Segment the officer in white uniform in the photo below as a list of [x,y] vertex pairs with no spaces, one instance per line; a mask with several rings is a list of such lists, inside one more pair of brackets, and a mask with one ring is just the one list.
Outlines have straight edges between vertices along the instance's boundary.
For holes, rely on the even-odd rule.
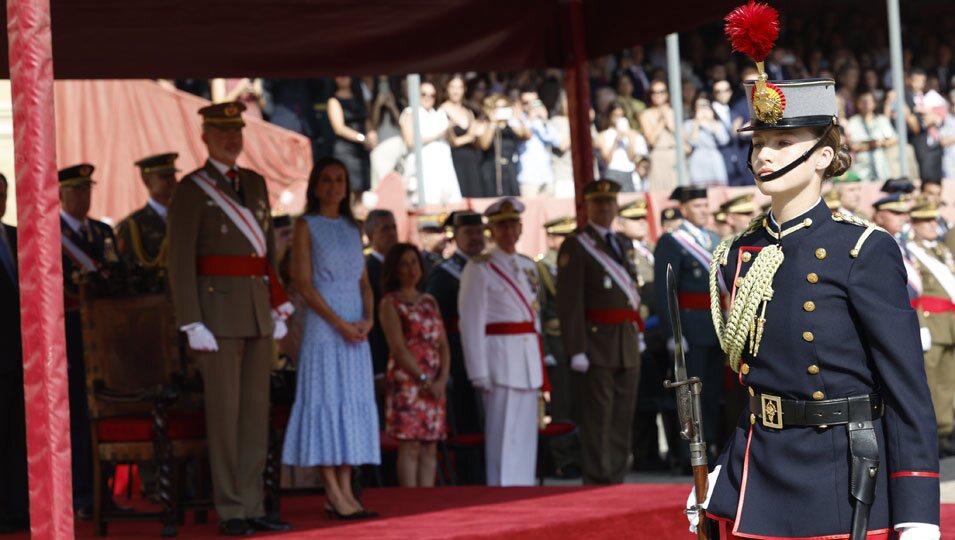
[[495,247],[487,253],[471,258],[463,270],[458,301],[460,333],[468,377],[475,388],[483,392],[485,405],[486,473],[488,485],[499,486],[534,485],[536,466],[538,423],[538,396],[544,381],[542,366],[539,317],[536,303],[540,284],[535,263],[529,258],[515,252],[522,229],[520,214],[525,208],[518,200],[504,197],[485,210]]

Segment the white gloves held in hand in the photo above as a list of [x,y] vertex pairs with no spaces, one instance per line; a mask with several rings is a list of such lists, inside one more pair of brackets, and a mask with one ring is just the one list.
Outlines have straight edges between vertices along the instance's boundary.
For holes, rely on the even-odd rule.
[[576,353],[571,359],[570,365],[571,369],[580,373],[586,373],[589,368],[589,361],[585,353]]
[[[668,353],[672,355],[675,350],[675,341],[673,337],[671,337],[667,340],[666,347]],[[689,348],[688,343],[685,337],[681,337],[682,344],[684,353],[688,352]]]
[[208,352],[213,352],[218,351],[218,344],[214,336],[208,328],[202,322],[196,322],[184,326],[180,329],[185,332],[187,336],[189,347],[195,351]]
[[932,338],[930,329],[926,327],[922,327],[920,330],[920,334],[922,349],[924,353],[930,350],[932,346]]
[[288,332],[288,328],[284,319],[277,319],[273,321],[274,323],[272,338],[277,341],[282,339],[286,336]]
[[555,357],[553,355],[549,354],[544,356],[543,361],[544,365],[547,367],[553,367],[557,366],[557,362]]
[[[708,475],[707,490],[707,494],[705,500],[700,505],[703,509],[707,508],[715,486],[717,478],[721,469],[721,465],[717,465]],[[689,522],[689,532],[696,534],[699,523],[699,515],[695,512],[689,512],[686,514]],[[686,505],[687,511],[696,507],[696,489],[694,485],[689,494]]]

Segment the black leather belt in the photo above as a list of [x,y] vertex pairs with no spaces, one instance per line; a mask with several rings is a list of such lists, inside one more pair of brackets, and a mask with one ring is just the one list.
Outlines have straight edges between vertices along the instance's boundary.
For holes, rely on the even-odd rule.
[[766,394],[758,394],[749,397],[749,409],[752,414],[759,418],[764,426],[777,429],[788,427],[827,426],[845,424],[849,422],[867,422],[883,416],[883,402],[878,393],[873,394],[817,401],[784,399]]

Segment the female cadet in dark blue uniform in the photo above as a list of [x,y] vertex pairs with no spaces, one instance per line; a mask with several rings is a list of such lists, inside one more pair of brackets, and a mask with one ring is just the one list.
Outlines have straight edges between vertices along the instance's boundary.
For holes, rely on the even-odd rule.
[[[753,137],[749,163],[761,192],[772,197],[771,211],[757,218],[745,232],[722,243],[714,253],[711,277],[714,322],[723,350],[750,396],[750,404],[710,475],[710,495],[706,505],[707,516],[719,523],[723,538],[850,538],[894,538],[897,530],[902,540],[939,539],[939,482],[935,420],[923,366],[918,324],[906,291],[906,274],[897,242],[884,231],[860,219],[832,214],[820,197],[823,182],[847,170],[851,161],[837,125],[833,80],[766,81],[760,61],[761,79],[745,84],[750,103]],[[719,278],[730,288],[732,305],[725,318],[719,307]],[[733,39],[734,14],[766,6],[750,4],[728,16],[727,32]],[[752,52],[734,40],[734,49]]]

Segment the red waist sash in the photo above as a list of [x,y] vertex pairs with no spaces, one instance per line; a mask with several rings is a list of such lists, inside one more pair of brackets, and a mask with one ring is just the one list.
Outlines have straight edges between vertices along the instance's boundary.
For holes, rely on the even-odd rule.
[[197,262],[197,273],[202,276],[251,277],[268,277],[270,292],[270,303],[273,308],[277,308],[288,301],[288,297],[274,269],[267,259],[262,257],[252,256],[211,255],[198,257]]
[[911,300],[912,308],[930,313],[943,313],[955,311],[955,304],[950,299],[938,297],[930,297],[924,296]]
[[533,322],[528,321],[526,322],[508,322],[488,323],[485,328],[486,335],[510,335],[533,334],[537,337],[541,361],[542,377],[543,379],[541,391],[546,392],[550,391],[551,387],[546,367],[543,363],[544,352],[543,349],[543,343],[540,334],[539,335]]
[[590,309],[585,311],[586,318],[590,323],[612,325],[628,323],[635,323],[642,333],[644,329],[644,321],[637,310],[622,308],[610,308],[606,309]]

